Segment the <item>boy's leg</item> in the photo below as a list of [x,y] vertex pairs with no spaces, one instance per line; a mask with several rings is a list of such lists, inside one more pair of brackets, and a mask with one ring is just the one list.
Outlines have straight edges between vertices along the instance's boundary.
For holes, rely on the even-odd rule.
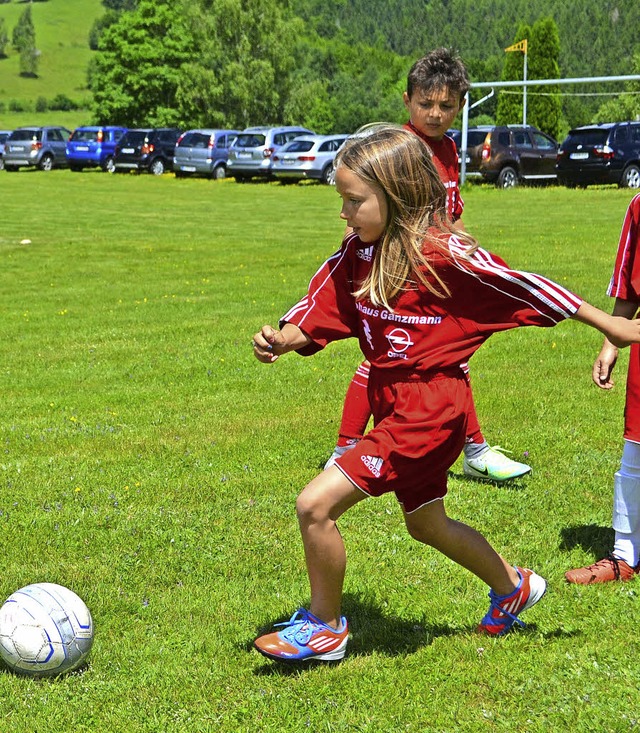
[[528,569],[510,566],[491,546],[481,534],[467,525],[449,518],[446,514],[443,501],[434,501],[409,514],[405,513],[405,522],[412,537],[439,550],[445,555],[470,571],[490,586],[489,596],[491,602],[489,610],[479,625],[478,630],[497,637],[510,630],[514,624],[525,625],[517,618],[520,613],[529,608],[542,598],[546,590],[546,581]]
[[371,414],[368,396],[368,384],[370,364],[365,360],[357,369],[353,376],[345,396],[337,443],[333,453],[324,468],[331,467],[337,458],[362,438],[367,427]]
[[640,445],[625,439],[620,469],[615,475],[612,525],[615,532],[614,550],[606,557],[592,565],[568,571],[564,576],[568,582],[579,584],[593,584],[620,580],[625,581],[630,579],[640,572]]
[[335,521],[349,508],[368,496],[355,487],[335,466],[325,471],[308,484],[298,497],[296,508],[303,541],[311,591],[311,610],[298,609],[288,622],[278,625],[285,629],[261,636],[254,643],[256,649],[269,658],[291,662],[315,660],[339,660],[344,656],[348,638],[347,619],[341,616],[341,602],[346,563],[346,555],[343,541]]
[[[531,466],[515,461],[507,457],[499,446],[490,447],[482,433],[472,395],[467,416],[467,427],[465,444],[464,448],[463,471],[466,475],[472,478],[501,482],[523,476],[531,471]],[[462,368],[469,381],[468,368]]]

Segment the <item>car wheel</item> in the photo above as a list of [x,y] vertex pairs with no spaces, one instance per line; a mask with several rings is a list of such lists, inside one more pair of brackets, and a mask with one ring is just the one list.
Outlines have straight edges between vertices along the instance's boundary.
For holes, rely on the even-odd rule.
[[213,170],[212,177],[217,180],[221,180],[226,178],[226,169],[224,165],[220,165]]
[[321,176],[321,180],[323,184],[330,185],[335,185],[335,168],[332,162],[323,169]]
[[164,161],[160,158],[154,159],[149,168],[150,173],[157,176],[164,174],[165,170],[165,166]]
[[498,177],[496,184],[499,188],[508,188],[517,186],[519,182],[517,172],[512,166],[507,166],[502,169]]
[[53,167],[53,157],[50,155],[44,155],[41,159],[38,165],[39,169],[43,171],[51,171]]
[[623,172],[620,185],[627,188],[636,189],[640,188],[640,166],[633,164],[627,167]]
[[115,165],[114,160],[112,156],[108,156],[104,161],[102,165],[103,172],[112,173],[115,171]]

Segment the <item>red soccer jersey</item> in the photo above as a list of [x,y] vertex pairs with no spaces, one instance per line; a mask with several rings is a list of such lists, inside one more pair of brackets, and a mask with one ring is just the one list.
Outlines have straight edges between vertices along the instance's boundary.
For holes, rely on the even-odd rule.
[[403,127],[418,136],[430,149],[440,178],[447,191],[447,212],[453,223],[462,217],[464,203],[461,197],[459,187],[458,158],[455,143],[452,139],[445,135],[441,140],[436,140],[423,135],[410,121]]
[[621,233],[612,277],[606,294],[613,297],[640,303],[640,260],[637,256],[638,245],[640,244],[640,193],[632,199],[627,210]]
[[582,300],[562,287],[538,275],[512,270],[498,257],[480,248],[471,255],[456,236],[443,238],[444,250],[425,241],[425,250],[430,262],[451,291],[449,296],[440,298],[431,293],[421,284],[403,291],[395,300],[392,311],[375,305],[365,299],[356,301],[352,293],[358,289],[371,268],[374,246],[363,244],[355,234],[346,237],[340,250],[325,262],[311,280],[308,292],[281,320],[299,326],[313,342],[299,352],[304,355],[315,353],[331,341],[357,336],[363,354],[375,367],[386,370],[400,368],[418,372],[457,366],[466,361],[492,333],[520,326],[552,326],[575,313]]

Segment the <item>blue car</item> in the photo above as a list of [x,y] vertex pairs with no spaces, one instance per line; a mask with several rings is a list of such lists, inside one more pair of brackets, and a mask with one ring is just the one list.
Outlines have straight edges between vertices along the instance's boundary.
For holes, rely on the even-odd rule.
[[91,167],[100,167],[107,172],[114,172],[114,158],[116,145],[128,129],[123,127],[113,126],[84,126],[76,129],[68,140],[66,147],[66,157],[71,171],[80,171],[84,168]]

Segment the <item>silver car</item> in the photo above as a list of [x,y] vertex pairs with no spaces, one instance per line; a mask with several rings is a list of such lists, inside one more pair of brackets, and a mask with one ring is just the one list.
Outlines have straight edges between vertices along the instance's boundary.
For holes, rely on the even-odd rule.
[[334,168],[333,164],[336,153],[347,138],[346,134],[339,135],[309,135],[298,137],[272,156],[272,174],[283,183],[294,182],[304,179],[315,179],[327,184],[334,184]]
[[311,130],[302,127],[290,126],[283,126],[279,127],[253,127],[247,128],[240,133],[229,151],[227,166],[228,174],[234,177],[236,181],[241,182],[255,176],[271,178],[271,172],[272,156],[286,144],[298,136],[313,134]]
[[239,131],[233,130],[207,129],[194,129],[186,132],[179,138],[175,148],[173,166],[176,177],[180,177],[199,174],[218,179],[225,178],[228,155],[228,150],[238,136]]
[[64,127],[54,126],[45,126],[43,127],[24,127],[14,130],[5,141],[5,148],[3,156],[5,170],[9,172],[17,170],[21,167],[37,167],[42,170],[49,171],[54,167],[67,166],[66,151],[66,143],[72,132]]

